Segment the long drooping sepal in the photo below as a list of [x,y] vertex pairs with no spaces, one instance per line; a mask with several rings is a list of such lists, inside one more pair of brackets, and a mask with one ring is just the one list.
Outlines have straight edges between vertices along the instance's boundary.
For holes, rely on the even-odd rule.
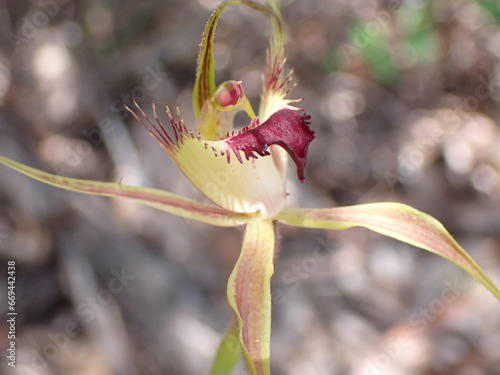
[[199,53],[195,85],[193,92],[193,106],[195,117],[198,120],[202,108],[205,103],[215,92],[215,78],[214,73],[215,61],[213,53],[214,36],[217,24],[225,9],[234,5],[245,5],[251,8],[267,15],[274,14],[270,8],[249,0],[228,0],[221,3],[212,14],[207,24],[203,35]]
[[487,277],[482,269],[454,239],[443,226],[440,222],[431,216],[404,204],[387,202],[389,203],[376,203],[326,209],[285,209],[278,215],[278,220],[290,225],[302,227],[332,229],[337,230],[360,226],[437,254],[453,262],[465,270],[479,281],[500,300],[500,291],[491,280]]
[[78,179],[63,177],[47,173],[24,165],[4,157],[0,156],[0,162],[9,167],[29,177],[44,183],[63,189],[91,195],[124,198],[136,201],[183,218],[191,219],[219,226],[235,226],[240,225],[251,219],[251,215],[239,214],[217,207],[204,204],[175,195],[162,190],[130,186],[120,184]]
[[247,223],[241,254],[229,279],[227,292],[229,302],[236,315],[239,331],[239,337],[249,375],[270,375],[270,369],[271,298],[270,282],[274,269],[273,263],[275,242],[274,225],[271,220],[256,220]]
[[230,375],[241,358],[242,350],[239,339],[239,329],[236,320],[234,320],[231,326],[220,344],[215,358],[210,371],[210,375]]

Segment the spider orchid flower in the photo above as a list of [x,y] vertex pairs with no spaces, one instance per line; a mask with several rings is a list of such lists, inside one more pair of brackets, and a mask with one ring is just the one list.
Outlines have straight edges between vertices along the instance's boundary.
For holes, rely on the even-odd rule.
[[[310,117],[291,105],[299,100],[286,99],[294,85],[291,73],[285,71],[283,19],[274,0],[264,5],[248,0],[227,0],[218,7],[208,21],[201,44],[195,86],[193,92],[193,106],[197,125],[192,128],[185,125],[178,108],[174,116],[166,106],[170,131],[164,127],[158,118],[153,104],[154,121],[136,104],[137,113],[129,109],[166,151],[169,156],[200,191],[216,205],[204,204],[160,190],[121,184],[67,178],[40,171],[0,156],[1,163],[30,177],[59,188],[87,194],[131,199],[178,216],[219,226],[246,226],[240,256],[229,278],[227,292],[229,304],[234,311],[235,319],[219,348],[210,374],[224,375],[230,373],[242,355],[249,375],[270,375],[271,292],[270,285],[275,253],[275,223],[279,222],[293,226],[339,230],[360,226],[437,254],[455,263],[475,278],[500,299],[500,291],[477,264],[436,219],[411,207],[398,203],[377,203],[321,209],[286,208],[286,169],[288,154],[295,163],[299,180],[303,182],[308,148],[315,136],[310,127]],[[266,15],[272,22],[272,34],[264,77],[264,87],[258,112],[254,112],[240,81],[227,81],[215,86],[213,44],[217,22],[225,9],[234,5],[242,5]],[[249,125],[239,130],[233,130],[234,115],[242,110],[249,116]],[[229,177],[221,179],[220,174]]]
[[[309,127],[309,115],[298,113],[289,103],[301,101],[284,98],[293,87],[291,73],[284,75],[283,38],[281,19],[275,10],[249,1],[226,1],[214,12],[207,25],[202,41],[193,96],[193,105],[197,126],[196,131],[188,130],[177,108],[175,119],[167,105],[166,109],[174,135],[170,136],[156,116],[156,109],[153,103],[154,122],[136,105],[143,119],[130,111],[162,146],[171,158],[195,186],[214,203],[232,212],[255,214],[262,218],[271,218],[277,215],[285,205],[286,194],[286,151],[296,164],[298,178],[303,181],[309,143],[314,139],[314,133]],[[271,44],[261,104],[257,117],[244,91],[242,83],[238,81],[226,81],[216,87],[214,76],[213,40],[217,22],[225,8],[238,3],[247,5],[269,16],[273,21],[275,36]],[[249,116],[249,124],[238,131],[233,130],[234,116],[242,110]]]

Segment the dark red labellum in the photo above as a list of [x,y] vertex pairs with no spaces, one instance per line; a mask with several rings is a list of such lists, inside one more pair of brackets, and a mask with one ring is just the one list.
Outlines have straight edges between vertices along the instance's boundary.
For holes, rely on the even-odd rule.
[[262,124],[249,130],[228,139],[227,143],[241,162],[239,151],[243,151],[248,161],[250,157],[257,158],[257,154],[261,156],[269,155],[267,148],[271,145],[275,144],[280,146],[286,150],[296,164],[298,177],[301,182],[305,182],[304,171],[307,160],[307,154],[309,145],[315,137],[314,131],[309,128],[311,117],[306,114],[301,114],[286,108],[276,112],[272,115]]

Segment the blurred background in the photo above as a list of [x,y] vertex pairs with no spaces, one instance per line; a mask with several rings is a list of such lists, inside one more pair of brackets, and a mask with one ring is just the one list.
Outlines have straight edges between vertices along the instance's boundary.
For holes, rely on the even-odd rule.
[[[289,206],[326,207],[380,201],[405,202],[438,218],[500,286],[500,3],[496,0],[364,0],[287,0],[281,4],[289,35],[287,47],[288,63],[300,83],[291,96],[303,98],[318,138],[311,144],[305,184],[299,183],[290,167]],[[207,373],[220,338],[233,319],[225,295],[226,280],[238,256],[242,230],[219,228],[185,220],[125,201],[86,196],[51,188],[0,166],[0,231],[1,289],[6,291],[7,260],[16,261],[17,329],[17,368],[7,366],[6,292],[0,292],[0,374],[190,375]],[[145,130],[122,108],[134,97],[149,114],[151,101],[179,105],[187,124],[193,124],[191,93],[203,25],[218,2],[210,0],[80,1],[66,0],[0,1],[0,155],[60,175],[159,188],[204,201]],[[447,374],[467,375],[500,374],[500,303],[460,268],[434,255],[359,228],[338,232],[281,227],[282,242],[273,283],[272,374],[306,375]],[[267,19],[241,6],[227,10],[218,27],[215,49],[218,82],[228,79],[242,80],[247,94],[257,107],[270,29]],[[241,364],[235,374],[246,373]]]

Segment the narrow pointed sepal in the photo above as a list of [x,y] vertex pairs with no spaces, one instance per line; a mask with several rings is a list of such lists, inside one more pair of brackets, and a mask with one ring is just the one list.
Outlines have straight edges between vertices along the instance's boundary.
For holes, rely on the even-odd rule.
[[148,188],[130,186],[121,184],[69,178],[47,173],[21,164],[4,157],[0,156],[0,163],[5,165],[29,177],[52,186],[67,190],[91,195],[122,198],[129,199],[184,218],[191,219],[219,226],[235,226],[240,225],[251,219],[250,215],[239,214],[217,207],[204,204],[160,190]]
[[229,303],[235,312],[239,330],[239,338],[242,348],[247,370],[250,375],[270,375],[270,344],[271,322],[271,297],[270,282],[274,269],[273,263],[275,242],[274,225],[271,220],[253,221],[247,224],[241,253],[236,265],[229,279],[227,292]]
[[220,4],[212,14],[207,24],[203,35],[198,58],[196,77],[193,93],[193,106],[195,117],[198,121],[201,111],[204,104],[215,91],[215,74],[214,76],[215,61],[213,52],[214,38],[217,24],[224,11],[229,7],[235,5],[243,5],[262,13],[270,17],[275,14],[270,8],[253,1],[245,0],[226,0]]
[[302,227],[340,230],[358,226],[366,228],[439,255],[451,261],[462,268],[475,278],[496,296],[500,300],[500,291],[486,275],[482,269],[461,246],[457,243],[440,222],[431,216],[404,204],[386,202],[388,203],[376,203],[326,209],[285,209],[279,215],[277,219],[287,224]]

